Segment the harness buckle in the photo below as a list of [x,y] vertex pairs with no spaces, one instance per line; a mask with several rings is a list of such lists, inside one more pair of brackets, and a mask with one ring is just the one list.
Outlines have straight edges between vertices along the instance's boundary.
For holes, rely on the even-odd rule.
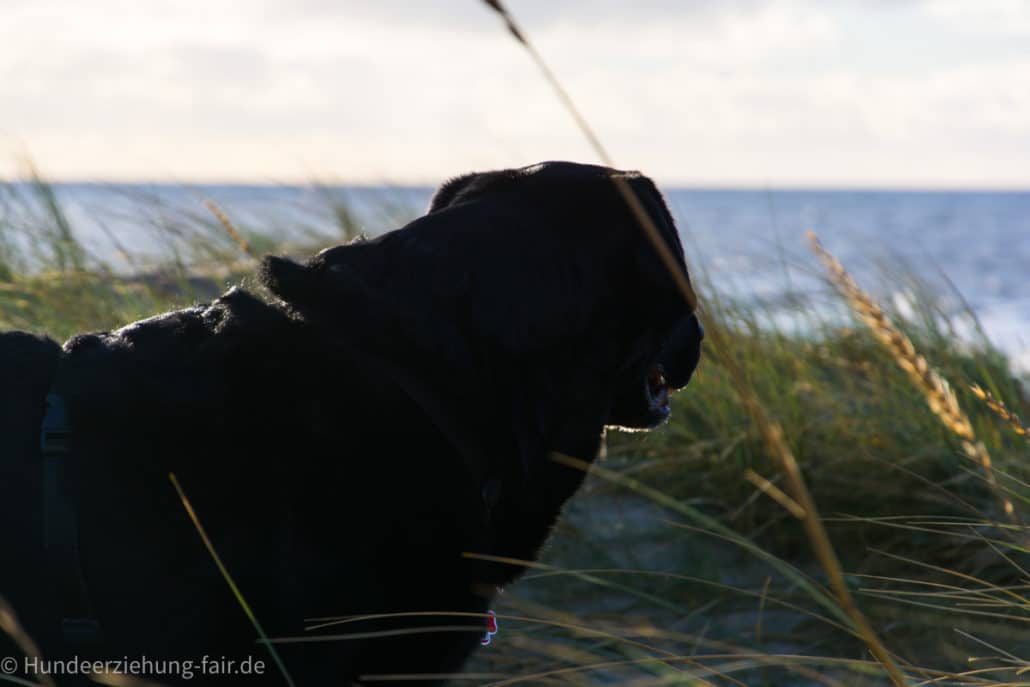
[[40,445],[44,457],[55,456],[70,453],[71,433],[63,400],[58,394],[50,393],[46,398],[46,409],[41,431]]

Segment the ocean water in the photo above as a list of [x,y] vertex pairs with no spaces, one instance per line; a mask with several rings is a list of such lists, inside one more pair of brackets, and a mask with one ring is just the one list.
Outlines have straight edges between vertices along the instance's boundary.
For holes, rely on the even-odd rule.
[[[956,313],[959,330],[972,331],[973,322],[959,315],[970,307],[993,343],[1009,354],[1018,370],[1030,373],[1030,192],[937,191],[933,192],[665,189],[666,197],[680,229],[693,275],[728,296],[762,302],[764,311],[788,321],[791,298],[806,297],[818,301],[825,288],[820,267],[804,241],[805,231],[813,230],[869,290],[903,312],[922,283],[939,296],[943,309]],[[93,255],[121,269],[132,269],[125,253],[160,261],[176,251],[188,255],[191,237],[203,226],[216,235],[220,234],[201,200],[214,199],[242,229],[290,239],[338,240],[343,236],[334,206],[346,206],[348,223],[371,235],[400,226],[424,210],[433,191],[428,188],[278,186],[198,186],[58,184],[55,193],[71,227]],[[37,196],[25,185],[9,185],[0,192],[0,237],[30,253],[44,230]]]
[[[954,315],[956,330],[970,335],[979,324],[993,343],[1009,354],[1019,372],[1030,372],[1030,192],[757,191],[707,191],[681,190],[667,193],[692,265],[696,263],[722,291],[766,303],[772,311],[791,294],[818,298],[825,289],[821,267],[808,247],[805,232],[815,231],[826,248],[835,254],[866,289],[904,315],[918,290],[936,297],[944,311]],[[964,315],[970,310],[975,314],[976,322]]]

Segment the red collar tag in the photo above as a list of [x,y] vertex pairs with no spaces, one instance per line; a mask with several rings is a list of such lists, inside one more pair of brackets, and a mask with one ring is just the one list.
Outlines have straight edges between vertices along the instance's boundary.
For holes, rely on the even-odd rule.
[[487,629],[482,638],[481,639],[481,645],[485,646],[490,644],[494,635],[496,635],[499,627],[495,612],[491,610],[488,612],[489,616],[487,619]]

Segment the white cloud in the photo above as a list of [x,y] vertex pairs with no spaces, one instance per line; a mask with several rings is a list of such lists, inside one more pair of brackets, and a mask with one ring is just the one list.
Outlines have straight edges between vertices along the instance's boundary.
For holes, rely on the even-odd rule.
[[[486,8],[474,0],[433,3],[269,0],[242,5],[230,0],[125,2],[121,0],[39,0],[6,7],[0,37],[0,171],[14,168],[3,155],[25,143],[44,168],[59,176],[299,179],[321,174],[347,179],[431,181],[459,171],[563,157],[592,160],[591,152],[529,60]],[[671,180],[732,183],[940,183],[1025,184],[1030,175],[1030,46],[1002,39],[1027,5],[988,0],[977,38],[952,19],[959,5],[941,0],[895,3],[648,0],[644,2],[508,0],[619,162]]]

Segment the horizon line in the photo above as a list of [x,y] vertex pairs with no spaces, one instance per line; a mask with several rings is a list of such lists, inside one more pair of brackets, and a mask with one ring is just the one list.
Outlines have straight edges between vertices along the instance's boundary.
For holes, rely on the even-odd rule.
[[[837,182],[793,181],[778,183],[749,180],[734,181],[722,180],[690,180],[668,181],[656,179],[659,187],[669,190],[780,192],[805,191],[828,192],[908,192],[945,193],[950,192],[1011,193],[1030,193],[1030,181],[1022,184],[1004,182],[996,183],[974,182],[871,182],[867,181]],[[61,186],[87,186],[136,187],[157,186],[192,188],[205,187],[271,188],[294,188],[317,187],[415,190],[434,189],[451,177],[444,175],[437,182],[426,181],[320,180],[316,178],[281,180],[269,180],[238,178],[203,178],[189,179],[175,178],[59,177],[45,177],[41,179],[45,184]],[[38,180],[22,177],[0,178],[0,185],[31,185]]]

